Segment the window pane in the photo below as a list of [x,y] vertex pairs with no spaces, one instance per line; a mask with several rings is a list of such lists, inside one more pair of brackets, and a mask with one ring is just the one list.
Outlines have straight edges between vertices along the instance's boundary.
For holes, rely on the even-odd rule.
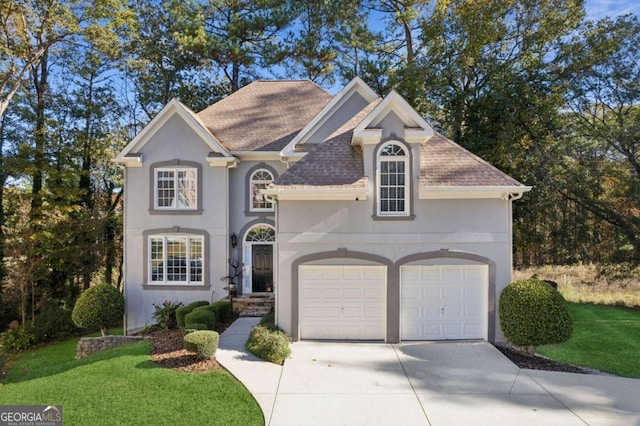
[[174,171],[160,170],[157,173],[157,207],[170,207],[174,205],[175,192],[174,183]]
[[163,239],[153,238],[151,241],[150,253],[151,257],[151,281],[164,281],[163,268]]
[[196,207],[197,198],[196,181],[196,171],[192,169],[186,170],[178,170],[178,180],[177,184],[178,190],[178,207],[183,208]]
[[203,267],[202,250],[202,240],[197,238],[192,238],[190,242],[190,276],[189,280],[192,282],[202,282]]
[[180,237],[166,237],[167,255],[167,281],[186,281],[186,238]]

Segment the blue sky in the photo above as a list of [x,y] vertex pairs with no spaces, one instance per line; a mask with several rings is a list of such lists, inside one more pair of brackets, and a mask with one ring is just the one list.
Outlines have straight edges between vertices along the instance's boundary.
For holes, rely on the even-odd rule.
[[628,13],[633,13],[640,16],[640,0],[586,0],[585,7],[587,14],[587,19],[594,20],[604,18],[605,16],[614,17]]

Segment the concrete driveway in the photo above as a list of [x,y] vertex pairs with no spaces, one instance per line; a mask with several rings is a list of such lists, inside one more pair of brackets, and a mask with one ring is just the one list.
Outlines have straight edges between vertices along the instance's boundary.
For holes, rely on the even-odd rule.
[[537,371],[519,369],[491,345],[484,342],[430,342],[391,344],[373,343],[301,342],[291,344],[292,354],[283,367],[261,362],[246,352],[240,344],[241,336],[224,332],[217,359],[243,382],[256,397],[264,411],[266,424],[274,426],[289,425],[511,425],[640,425],[640,380],[613,377]]

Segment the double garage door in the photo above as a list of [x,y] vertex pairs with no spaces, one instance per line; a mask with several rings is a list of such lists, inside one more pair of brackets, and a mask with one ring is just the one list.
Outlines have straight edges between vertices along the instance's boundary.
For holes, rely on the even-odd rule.
[[[299,269],[299,311],[300,335],[301,339],[384,340],[387,326],[386,266],[301,265]],[[405,266],[400,268],[400,335],[403,340],[487,339],[487,267],[478,265],[442,265],[438,266]]]

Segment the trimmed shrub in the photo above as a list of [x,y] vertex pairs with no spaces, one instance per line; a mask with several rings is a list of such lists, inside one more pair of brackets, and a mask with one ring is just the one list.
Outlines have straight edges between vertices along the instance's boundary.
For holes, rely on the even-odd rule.
[[216,323],[216,317],[215,313],[210,310],[206,309],[202,309],[200,310],[194,310],[185,316],[185,328],[190,328],[190,325],[196,323],[205,324],[209,330],[214,330]]
[[195,301],[193,302],[186,306],[193,308],[192,309],[192,310],[198,307],[203,306],[209,305],[209,302],[204,300],[198,300],[200,301]]
[[84,291],[77,300],[72,313],[72,320],[78,327],[85,328],[99,328],[103,336],[107,336],[108,327],[117,323],[121,323],[125,309],[125,302],[124,297],[118,289],[108,284],[99,284]]
[[200,306],[209,305],[209,302],[203,300],[199,301],[195,301],[185,306],[182,306],[176,309],[175,316],[176,314],[176,320],[178,327],[183,328],[185,327],[185,316],[190,313],[195,309]]
[[183,328],[185,327],[185,316],[193,310],[188,306],[182,306],[178,308],[177,308],[175,313],[176,315],[176,320],[178,327]]
[[65,309],[57,303],[53,303],[46,306],[35,316],[33,332],[35,337],[35,343],[46,343],[54,340],[67,338],[78,334],[79,330],[74,323],[72,319],[72,311]]
[[277,364],[282,365],[285,359],[290,355],[289,340],[287,336],[283,331],[277,330],[271,330],[265,326],[258,325],[253,330],[246,344],[247,349],[252,353],[262,359]]
[[187,351],[196,353],[198,358],[203,359],[208,359],[213,358],[217,349],[219,340],[219,335],[217,332],[209,330],[196,330],[184,336],[184,346]]
[[502,329],[509,342],[515,345],[524,347],[529,354],[534,354],[536,346],[547,344],[561,343],[569,339],[573,328],[573,323],[565,301],[561,294],[549,284],[538,279],[532,278],[513,282],[504,289],[499,300],[499,316]]
[[217,311],[217,317],[220,322],[227,322],[233,320],[233,314],[231,304],[228,300],[221,300],[215,302],[210,305],[215,307]]
[[155,310],[152,316],[157,322],[158,325],[164,330],[169,330],[177,328],[176,310],[183,305],[181,302],[172,302],[168,300],[164,300],[162,304],[159,305],[153,304]]
[[214,313],[215,314],[217,319],[217,314],[218,310],[213,306],[209,304],[207,305],[199,306],[192,310],[192,312],[202,310],[206,310]]
[[183,329],[183,334],[185,335],[197,330],[208,330],[208,329],[206,324],[197,323],[193,323],[188,325],[190,326],[188,328]]

